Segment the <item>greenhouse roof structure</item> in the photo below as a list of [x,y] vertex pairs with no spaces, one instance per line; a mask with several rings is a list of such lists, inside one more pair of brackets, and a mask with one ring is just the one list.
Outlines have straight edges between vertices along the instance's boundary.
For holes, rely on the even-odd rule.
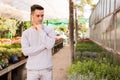
[[69,15],[69,4],[68,0],[0,0],[0,17],[9,17],[20,19],[24,21],[29,20],[30,14],[30,6],[34,4],[38,4],[44,7],[45,11],[45,19],[53,19],[57,18],[61,19],[59,18],[64,18],[68,19]]

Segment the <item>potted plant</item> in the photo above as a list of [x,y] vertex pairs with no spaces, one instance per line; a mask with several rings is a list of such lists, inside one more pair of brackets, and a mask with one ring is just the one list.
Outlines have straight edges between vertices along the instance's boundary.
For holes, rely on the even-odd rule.
[[4,48],[1,47],[0,50],[0,62],[1,66],[0,67],[4,68],[8,66],[9,62],[8,57],[6,50],[8,49]]
[[21,48],[16,48],[15,50],[16,52],[17,57],[18,56],[20,61],[25,59],[25,57],[22,52]]
[[7,51],[9,55],[9,62],[11,63],[15,63],[19,61],[19,59],[16,53],[14,48],[10,48],[12,49],[8,49]]

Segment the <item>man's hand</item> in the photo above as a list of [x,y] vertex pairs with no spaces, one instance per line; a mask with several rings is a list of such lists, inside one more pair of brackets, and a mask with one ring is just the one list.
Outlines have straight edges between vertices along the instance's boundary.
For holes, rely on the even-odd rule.
[[40,25],[35,25],[35,29],[39,31],[42,30],[42,24],[38,24]]

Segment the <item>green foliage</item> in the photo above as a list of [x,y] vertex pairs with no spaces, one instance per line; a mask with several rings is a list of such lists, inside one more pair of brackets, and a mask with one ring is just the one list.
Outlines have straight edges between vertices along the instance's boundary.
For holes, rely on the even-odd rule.
[[83,60],[85,61],[79,61],[73,64],[72,65],[69,69],[68,73],[70,77],[71,76],[75,74],[84,75],[85,76],[89,76],[90,73],[93,73],[95,77],[95,80],[100,80],[104,79],[111,80],[119,80],[120,78],[120,74],[119,76],[120,71],[120,67],[116,65],[111,65],[107,63],[103,63],[94,61],[92,60],[87,61]]
[[0,70],[3,69],[9,65],[10,61],[9,61],[13,56],[22,57],[23,55],[21,48],[16,48],[21,46],[18,46],[18,44],[14,44],[12,45],[8,45],[0,46]]
[[81,35],[82,33],[82,38],[84,38],[86,33],[88,30],[88,28],[86,26],[86,22],[82,22],[78,24],[78,31]]
[[87,4],[91,4],[92,2],[92,0],[79,0],[82,2],[80,3]]
[[[70,78],[69,80],[72,80],[71,77],[71,75],[73,79],[73,76],[75,77],[77,77],[73,75],[77,74],[75,75],[77,75],[78,78],[78,75],[81,75],[85,77],[87,76],[87,78],[90,77],[90,73],[94,74],[92,75],[93,79],[91,80],[119,80],[120,78],[120,74],[119,76],[120,70],[120,60],[118,56],[107,51],[91,41],[82,41],[78,43],[76,47],[76,60],[74,64],[71,64],[73,65],[69,68],[68,73],[68,74]],[[90,80],[88,79],[80,79],[83,80]]]
[[24,21],[23,27],[24,25],[24,29],[26,29],[30,27],[31,25],[30,21],[26,21],[25,23]]
[[95,9],[96,4],[92,4],[92,1],[94,0],[79,0],[79,3],[78,3],[73,6],[82,12],[81,16],[82,15],[83,15],[85,10],[83,9],[85,9],[85,5],[90,5],[91,6],[91,10],[93,10],[94,7]]
[[61,27],[56,27],[55,30],[65,32],[69,31],[68,30],[66,26],[59,26]]
[[7,45],[1,45],[0,48],[0,52],[2,55],[3,57],[3,55],[9,58],[14,55],[16,55],[20,57],[24,55],[23,54],[21,48],[21,44],[19,43],[13,43],[15,44]]
[[0,36],[4,34],[1,33],[6,33],[6,34],[10,32],[12,36],[15,36],[16,32],[16,31],[18,28],[18,24],[19,20],[12,18],[0,18],[0,33],[1,31]]
[[11,48],[21,48],[21,44],[19,43],[13,43],[15,44],[11,44]]
[[79,42],[76,46],[76,51],[81,51],[81,52],[85,51],[98,52],[102,52],[104,50],[102,48],[95,44],[91,41],[83,41]]
[[[92,73],[87,74],[89,75],[83,75],[75,73],[75,74],[72,75],[68,77],[68,80],[96,80],[95,77],[96,76]],[[105,79],[104,78],[104,80],[105,80]]]
[[0,45],[0,47],[8,49],[15,48],[21,48],[21,44],[19,43],[13,43],[15,44],[7,45]]
[[7,49],[7,54],[9,58],[16,55],[16,56],[20,57],[23,56],[22,52],[20,48],[10,48],[12,49]]

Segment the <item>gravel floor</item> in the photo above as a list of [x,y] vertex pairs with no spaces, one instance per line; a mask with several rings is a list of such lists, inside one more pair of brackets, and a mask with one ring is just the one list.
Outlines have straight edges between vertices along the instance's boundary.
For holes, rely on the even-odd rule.
[[67,70],[68,68],[71,64],[71,59],[70,50],[69,46],[64,46],[62,49],[55,54],[53,56],[53,80],[67,80]]

